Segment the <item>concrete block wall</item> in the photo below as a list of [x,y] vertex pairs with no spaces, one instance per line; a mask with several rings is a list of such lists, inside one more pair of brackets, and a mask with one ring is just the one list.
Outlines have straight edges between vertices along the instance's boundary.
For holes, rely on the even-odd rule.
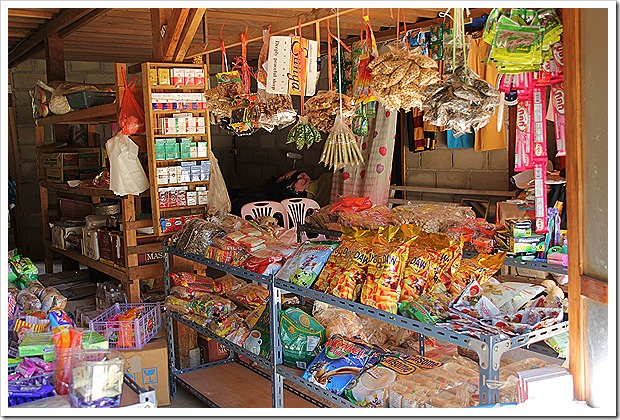
[[[449,194],[450,189],[498,190],[503,191],[509,191],[508,149],[504,149],[485,152],[476,152],[472,149],[448,149],[445,141],[438,141],[435,150],[419,152],[406,152],[406,178],[408,186],[443,188],[447,190],[445,194],[433,193],[419,193],[409,192],[407,198],[411,200],[460,202],[464,195]],[[505,198],[490,198],[491,204],[490,216],[494,215],[494,203]]]

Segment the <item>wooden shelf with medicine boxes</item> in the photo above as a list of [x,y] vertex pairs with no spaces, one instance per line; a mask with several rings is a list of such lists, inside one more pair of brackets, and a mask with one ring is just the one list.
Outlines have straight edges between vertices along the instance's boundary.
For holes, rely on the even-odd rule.
[[146,122],[146,144],[149,157],[149,178],[152,194],[153,223],[155,235],[160,236],[173,232],[175,227],[191,217],[200,217],[204,212],[208,204],[208,188],[210,176],[210,157],[211,140],[208,114],[205,97],[205,77],[208,73],[205,66],[201,64],[163,63],[148,63],[142,63],[142,80],[146,81],[143,88]]

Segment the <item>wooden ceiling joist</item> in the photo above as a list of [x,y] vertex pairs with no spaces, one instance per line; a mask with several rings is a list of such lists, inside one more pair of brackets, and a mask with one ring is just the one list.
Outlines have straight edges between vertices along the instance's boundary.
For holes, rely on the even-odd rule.
[[[9,53],[9,68],[13,67],[24,61],[44,49],[44,41],[47,35],[58,33],[69,26],[72,26],[72,32],[80,28],[72,25],[77,21],[88,15],[89,16],[88,23],[108,9],[66,9],[61,12],[57,16],[31,35],[26,38],[11,51]],[[67,36],[70,32],[65,32],[63,36]]]
[[182,34],[185,22],[189,14],[190,10],[189,8],[184,8],[180,9],[173,9],[169,22],[166,26],[165,34],[162,43],[163,57],[163,61],[168,62],[172,60],[175,51]]
[[190,10],[188,17],[186,21],[179,41],[173,57],[173,62],[180,62],[184,60],[189,47],[194,38],[207,8],[195,8]]
[[9,8],[7,13],[8,17],[18,17],[31,18],[50,19],[54,16],[55,12],[38,9],[17,9]]
[[[301,27],[313,25],[317,22],[333,18],[337,16],[333,9],[315,9],[310,12],[294,17],[285,19],[273,24],[271,28],[271,35],[294,30],[298,27],[298,18],[301,18]],[[219,51],[219,47],[213,48],[208,47],[214,43],[193,45],[186,54],[186,58],[192,58],[201,55]],[[262,29],[254,28],[248,30],[248,43],[260,40],[262,40]],[[223,40],[226,48],[230,48],[241,45],[238,33],[237,35],[225,37]],[[353,8],[351,9],[344,9],[339,12],[341,16],[352,12],[362,10],[359,8]]]

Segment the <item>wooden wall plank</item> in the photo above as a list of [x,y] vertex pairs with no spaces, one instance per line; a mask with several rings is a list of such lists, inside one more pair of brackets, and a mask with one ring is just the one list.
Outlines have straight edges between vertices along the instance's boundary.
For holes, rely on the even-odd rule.
[[585,379],[584,322],[584,315],[580,280],[582,272],[581,262],[583,261],[582,238],[582,231],[584,227],[583,214],[584,207],[582,190],[583,156],[583,134],[582,130],[583,108],[581,61],[581,36],[580,13],[579,9],[568,8],[563,10],[563,21],[564,29],[563,38],[565,67],[564,83],[566,114],[571,116],[566,119],[566,134],[567,164],[566,168],[567,188],[567,226],[569,246],[569,281],[568,285],[569,313],[570,326],[569,331],[569,367],[574,379],[575,398],[582,401],[586,399]]

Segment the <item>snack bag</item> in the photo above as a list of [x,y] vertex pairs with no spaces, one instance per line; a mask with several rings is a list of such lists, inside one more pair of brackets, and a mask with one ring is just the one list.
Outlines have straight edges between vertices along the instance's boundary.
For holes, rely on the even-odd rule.
[[234,71],[217,73],[216,77],[218,84],[217,88],[220,92],[221,96],[229,99],[233,99],[237,96],[241,95],[243,91],[243,86],[240,74],[237,70],[232,70]]
[[441,362],[422,356],[410,356],[398,352],[390,351],[384,355],[376,366],[371,367],[364,371],[352,381],[349,384],[344,392],[344,396],[352,402],[361,407],[388,407],[388,387],[397,380],[405,379],[411,376],[420,369],[429,369],[441,366]]
[[220,296],[211,294],[204,294],[190,301],[188,307],[191,313],[206,318],[209,322],[215,319],[217,319],[230,313],[237,307],[232,301]]
[[242,287],[226,294],[227,298],[234,302],[250,309],[254,309],[264,303],[269,298],[269,290],[257,284],[249,283]]
[[325,328],[327,339],[337,334],[346,337],[363,337],[364,329],[361,318],[354,312],[327,304],[327,303],[315,300],[313,305],[312,314],[315,319]]
[[398,310],[400,314],[408,318],[413,319],[431,325],[444,321],[449,317],[448,310],[451,299],[447,294],[433,293],[431,294],[426,294],[416,297],[412,300],[408,301],[402,301],[398,303]]
[[280,336],[282,344],[283,359],[283,363],[288,366],[305,369],[318,353],[321,346],[325,340],[325,328],[314,319],[299,308],[289,308],[280,312]]
[[338,335],[335,335],[329,339],[324,348],[305,371],[302,377],[312,383],[336,394],[341,395],[344,390],[351,381],[365,368],[375,364],[380,356],[380,354],[376,349],[365,343],[359,340],[353,339],[346,339]]
[[117,318],[119,322],[120,330],[118,336],[117,347],[134,347],[136,343],[135,342],[134,333],[135,335],[134,326],[134,321],[140,316],[141,312],[144,308],[144,306],[138,306],[140,307],[133,308],[124,313],[119,314]]
[[172,295],[168,295],[165,300],[165,309],[171,311],[176,312],[180,314],[185,314],[189,313],[189,303],[191,300],[191,298],[181,297],[177,297]]
[[285,280],[304,287],[310,288],[315,282],[333,251],[338,247],[339,241],[306,241],[300,245],[293,255],[289,258],[277,274],[278,278]]
[[422,233],[412,243],[409,250],[401,282],[401,290],[400,301],[411,301],[431,290],[439,282],[447,283],[461,263],[462,253],[462,246],[460,242],[453,241],[444,233],[434,233],[428,234]]
[[407,258],[409,250],[409,241],[396,241],[396,243],[381,243],[381,241],[372,249],[372,256],[368,265],[368,272],[361,291],[360,303],[392,313],[397,313],[397,306],[401,292],[401,278]]
[[492,277],[502,266],[506,256],[506,252],[500,252],[496,254],[479,254],[470,259],[463,259],[459,268],[453,275],[448,287],[449,292],[454,296],[458,295],[473,279],[482,285]]

